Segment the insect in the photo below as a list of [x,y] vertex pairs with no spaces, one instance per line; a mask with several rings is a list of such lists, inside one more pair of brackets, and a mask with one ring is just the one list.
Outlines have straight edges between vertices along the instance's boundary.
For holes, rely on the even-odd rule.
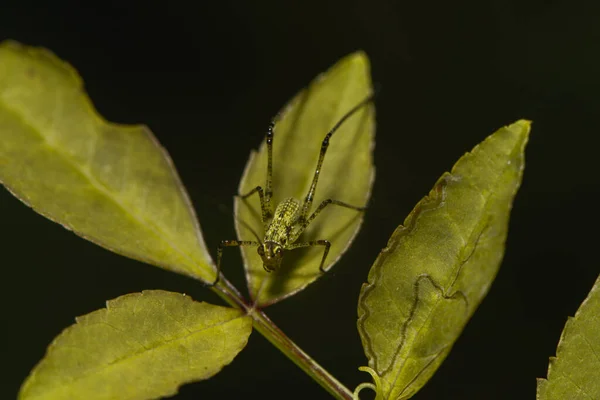
[[310,213],[322,165],[332,136],[341,127],[343,123],[364,106],[373,100],[374,95],[370,95],[347,112],[333,127],[326,135],[322,142],[319,156],[309,191],[302,202],[292,197],[282,200],[273,211],[271,201],[273,196],[272,181],[273,161],[272,152],[276,117],[269,125],[266,136],[267,150],[267,169],[265,187],[258,186],[244,194],[238,195],[241,199],[246,199],[255,194],[259,196],[261,211],[261,217],[265,233],[263,240],[253,231],[256,241],[244,240],[222,240],[217,249],[217,276],[211,286],[217,284],[220,278],[222,253],[225,247],[242,246],[256,246],[258,254],[262,260],[264,269],[268,272],[273,272],[280,269],[285,251],[306,247],[323,246],[323,253],[320,264],[319,269],[324,274],[324,265],[332,243],[325,239],[297,242],[301,235],[318,215],[329,205],[334,205],[362,212],[367,208],[363,206],[355,206],[336,199],[327,199],[321,202],[312,213]]

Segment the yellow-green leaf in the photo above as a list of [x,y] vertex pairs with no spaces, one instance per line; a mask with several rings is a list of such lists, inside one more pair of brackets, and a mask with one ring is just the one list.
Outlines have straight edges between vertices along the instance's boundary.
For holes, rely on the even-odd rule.
[[[322,142],[327,132],[351,109],[373,93],[368,58],[363,52],[357,52],[344,58],[328,71],[314,80],[309,87],[298,94],[283,108],[274,131],[273,166],[273,209],[285,198],[292,197],[302,202],[307,195],[315,170]],[[325,199],[334,199],[357,206],[363,206],[367,204],[374,177],[374,168],[372,159],[375,125],[373,104],[368,104],[348,119],[332,137],[321,171],[311,212]],[[264,269],[255,247],[242,248],[250,294],[258,305],[263,306],[276,302],[297,292],[322,275],[319,268],[323,251],[323,246],[285,251],[281,268],[278,272],[268,273]],[[297,242],[323,239],[330,240],[331,248],[325,266],[327,270],[337,261],[349,246],[360,226],[363,213],[330,204],[314,221]],[[244,200],[236,199],[235,206],[238,219],[236,226],[239,238],[245,240],[257,240],[241,221],[245,221],[262,238],[264,234],[258,195]],[[259,151],[251,154],[239,187],[239,193],[243,194],[258,186],[265,187],[267,167],[267,147],[264,140]]]
[[529,121],[519,121],[497,131],[460,159],[449,173],[443,174],[427,197],[421,200],[406,219],[403,226],[398,227],[376,260],[361,291],[358,308],[358,326],[369,365],[380,378],[380,389],[385,399],[407,399],[416,393],[430,378],[446,356],[468,320],[487,292],[498,270],[503,255],[512,201],[520,184],[524,165],[524,151],[530,128]]
[[152,399],[174,395],[181,384],[211,378],[233,359],[246,344],[252,328],[252,319],[238,310],[194,301],[188,296],[176,293],[156,290],[125,295],[107,302],[107,308],[96,311],[77,319],[77,323],[63,331],[51,344],[44,359],[36,366],[21,388],[19,400],[51,400],[74,399],[99,400],[135,400]]
[[557,349],[557,356],[550,359],[547,379],[538,379],[537,400],[589,400],[600,399],[600,276],[596,281],[591,291],[576,313],[574,318],[569,317],[561,336]]
[[107,122],[98,115],[84,91],[81,79],[73,68],[45,49],[26,47],[13,42],[5,42],[0,45],[0,181],[16,196],[36,211],[87,239],[118,253],[209,282],[214,281],[215,273],[205,247],[193,209],[168,154],[159,144],[147,127],[118,125]]

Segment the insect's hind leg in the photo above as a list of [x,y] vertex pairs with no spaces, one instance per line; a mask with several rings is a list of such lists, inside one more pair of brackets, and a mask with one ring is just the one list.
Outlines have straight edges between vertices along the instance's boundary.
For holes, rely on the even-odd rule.
[[[374,94],[371,94],[347,112],[333,127],[326,135],[322,142],[321,148],[312,182],[307,195],[304,200],[299,219],[301,223],[306,220],[313,202],[316,189],[319,177],[327,150],[329,146],[331,137],[344,123],[348,119],[363,107],[372,102],[374,98]],[[351,208],[355,206],[350,206]]]
[[306,247],[320,246],[324,246],[324,250],[319,269],[321,273],[325,273],[324,266],[325,261],[329,252],[331,244],[328,240],[315,240],[306,242],[298,243],[294,243],[285,249],[289,250]]
[[261,244],[256,241],[249,241],[227,240],[222,240],[218,246],[217,251],[217,272],[215,280],[216,281],[206,286],[211,287],[215,286],[218,282],[220,278],[221,272],[221,261],[224,247],[243,246],[258,246]]
[[333,199],[327,199],[322,202],[310,216],[310,217],[299,222],[300,224],[299,228],[295,231],[292,237],[295,241],[306,229],[315,218],[330,204],[335,205],[360,212],[366,211],[366,206],[361,207],[352,205],[344,202]]

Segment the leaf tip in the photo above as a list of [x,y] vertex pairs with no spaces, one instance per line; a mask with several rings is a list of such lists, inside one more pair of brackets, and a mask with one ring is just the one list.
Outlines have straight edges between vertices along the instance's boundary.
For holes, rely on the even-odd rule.
[[370,63],[369,58],[365,51],[359,50],[345,56],[340,62],[340,66],[343,68],[347,68],[361,73],[370,74]]
[[512,125],[515,125],[526,131],[530,131],[533,121],[526,119],[521,119],[517,121]]
[[362,65],[369,63],[369,58],[367,54],[364,50],[361,49],[349,54],[347,57],[349,59],[354,63]]
[[521,119],[509,125],[505,126],[505,129],[509,130],[520,136],[524,136],[526,139],[529,135],[531,130],[532,121],[530,120],[525,119]]

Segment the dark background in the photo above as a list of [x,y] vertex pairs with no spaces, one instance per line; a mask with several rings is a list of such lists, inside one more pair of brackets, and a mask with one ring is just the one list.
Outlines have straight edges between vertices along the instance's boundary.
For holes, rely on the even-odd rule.
[[[378,127],[375,154],[377,177],[365,224],[353,246],[332,271],[302,293],[268,309],[268,314],[292,339],[350,388],[370,378],[356,368],[366,364],[356,327],[356,299],[373,261],[394,229],[440,176],[466,151],[501,126],[523,117],[534,120],[523,185],[515,201],[504,263],[491,290],[438,372],[415,399],[535,399],[535,378],[544,376],[567,317],[575,312],[599,273],[597,231],[600,223],[598,161],[600,58],[600,1],[549,0],[438,1],[333,1],[192,2],[50,2],[36,4],[0,3],[0,39],[11,38],[27,44],[47,46],[78,69],[99,112],[112,122],[148,124],[170,153],[196,207],[209,249],[234,235],[231,215],[219,211],[219,204],[230,205],[249,152],[260,143],[271,116],[297,91],[347,53],[363,48],[371,58],[374,79],[384,89],[376,100]],[[195,281],[109,253],[34,213],[2,189],[0,195],[2,262],[2,371],[0,398],[13,398],[26,375],[42,356],[48,343],[78,316],[103,307],[105,300],[146,289],[163,289],[188,293],[195,299],[222,304],[218,298]],[[296,398],[326,399],[330,396],[254,331],[249,344],[229,366],[211,380],[182,387],[177,399],[226,398],[254,395],[267,399]],[[238,286],[244,288],[239,257],[232,251],[225,271]]]

